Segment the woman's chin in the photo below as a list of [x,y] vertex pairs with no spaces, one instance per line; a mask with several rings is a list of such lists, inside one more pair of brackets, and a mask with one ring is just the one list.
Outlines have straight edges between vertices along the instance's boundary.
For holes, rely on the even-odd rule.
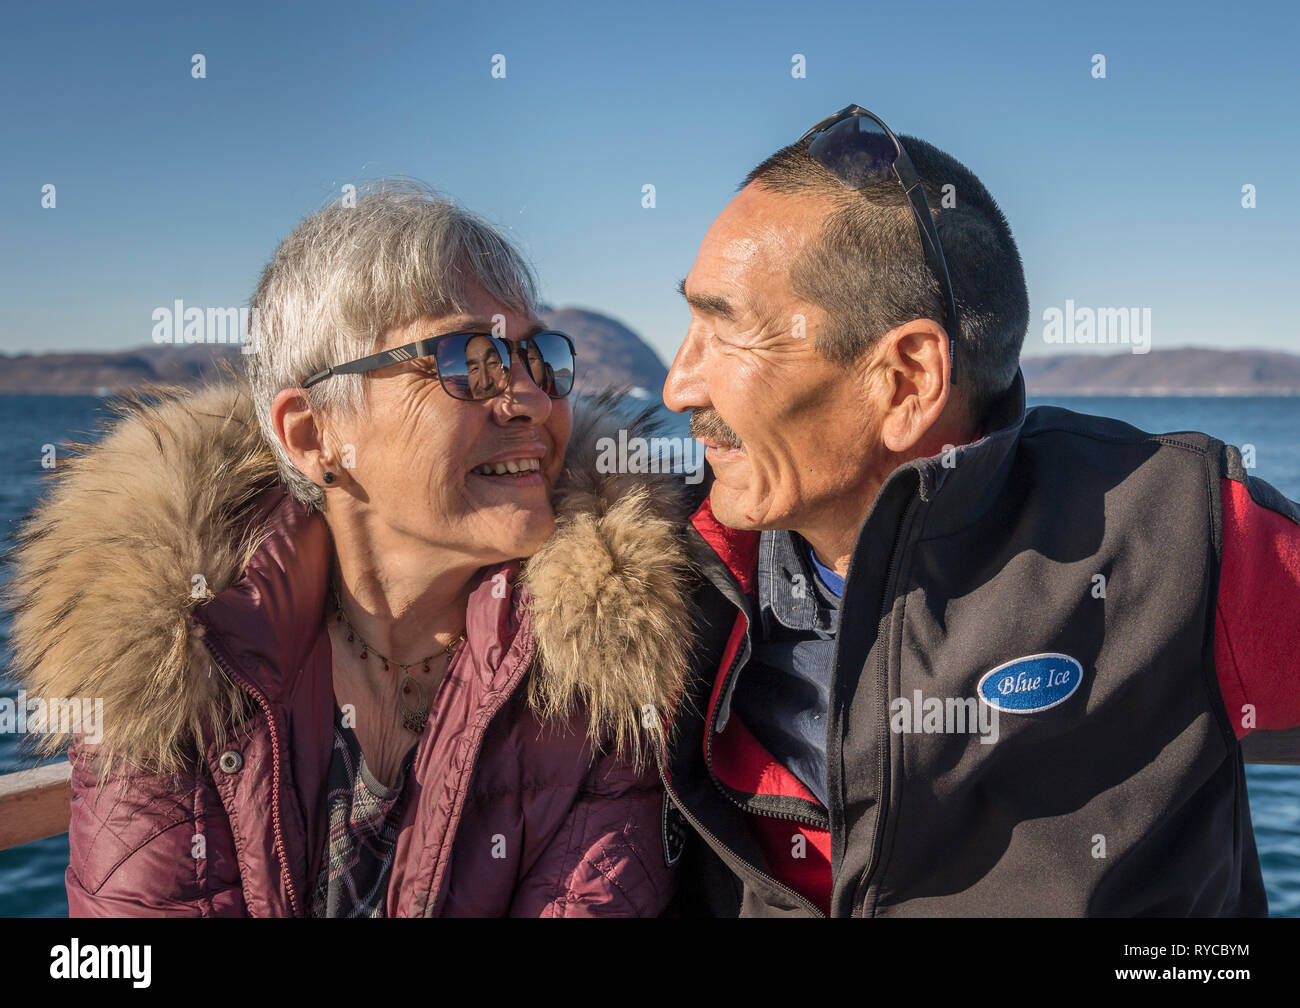
[[502,562],[512,559],[525,558],[534,554],[544,545],[554,532],[556,525],[552,511],[548,508],[520,510],[512,514],[496,516],[491,525],[490,541],[493,547],[491,551]]

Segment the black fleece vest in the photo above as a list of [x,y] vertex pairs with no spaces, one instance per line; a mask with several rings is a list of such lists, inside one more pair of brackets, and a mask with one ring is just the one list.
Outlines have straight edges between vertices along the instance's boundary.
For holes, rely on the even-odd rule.
[[[1220,479],[1234,469],[1235,451],[1202,434],[1149,435],[1123,423],[1049,407],[1026,412],[1020,377],[977,443],[902,466],[886,481],[858,538],[844,595],[828,723],[829,826],[832,838],[832,915],[1255,915],[1267,910],[1250,818],[1241,751],[1224,709],[1212,657],[1221,542]],[[683,912],[800,915],[809,905],[772,881],[739,807],[721,795],[701,757],[705,711],[725,637],[739,609],[751,606],[701,539],[703,578],[697,600],[702,640],[668,767],[673,793],[698,831],[683,864]],[[713,729],[728,716],[728,697],[722,697]]]

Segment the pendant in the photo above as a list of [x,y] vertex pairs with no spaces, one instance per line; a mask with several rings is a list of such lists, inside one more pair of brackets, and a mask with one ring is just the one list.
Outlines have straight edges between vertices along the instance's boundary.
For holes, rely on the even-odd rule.
[[[420,684],[408,673],[403,678],[399,686],[400,691],[398,699],[399,707],[403,720],[404,727],[417,734],[422,734],[428,715],[428,707],[425,701],[424,691]],[[403,698],[413,687],[416,691],[420,702],[416,709],[409,708]]]
[[425,719],[412,712],[404,710],[402,711],[404,727],[416,734],[422,734],[425,724]]

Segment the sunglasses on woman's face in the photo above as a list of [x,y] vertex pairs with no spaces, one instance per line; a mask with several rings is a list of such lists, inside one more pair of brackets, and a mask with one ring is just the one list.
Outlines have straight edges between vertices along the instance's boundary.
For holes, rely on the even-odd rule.
[[533,382],[552,399],[564,398],[572,390],[576,366],[574,345],[568,335],[547,329],[515,342],[483,332],[456,332],[427,338],[325,369],[308,377],[301,387],[307,388],[333,375],[362,373],[421,358],[433,358],[441,385],[449,396],[462,401],[479,401],[493,398],[509,388],[513,363],[517,356],[522,362]]

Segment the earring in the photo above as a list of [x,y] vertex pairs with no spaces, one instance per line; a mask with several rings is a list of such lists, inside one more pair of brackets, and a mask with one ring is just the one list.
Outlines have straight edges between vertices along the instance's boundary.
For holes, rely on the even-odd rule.
[[335,476],[333,472],[327,471],[324,475],[324,482],[327,484],[333,484],[335,480]]

